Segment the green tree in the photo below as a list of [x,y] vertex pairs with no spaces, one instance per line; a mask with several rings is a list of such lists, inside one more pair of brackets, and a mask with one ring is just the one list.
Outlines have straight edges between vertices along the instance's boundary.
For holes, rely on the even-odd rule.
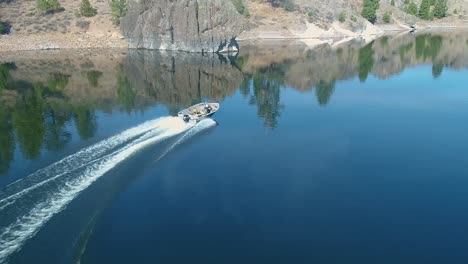
[[430,11],[431,5],[430,1],[432,0],[422,0],[419,10],[418,16],[423,19],[427,19],[426,20],[430,19]]
[[391,5],[394,6],[395,6],[395,0],[391,0]]
[[92,7],[89,1],[90,0],[83,0],[81,1],[80,10],[80,14],[83,16],[88,17],[92,17],[96,15],[97,13],[97,9]]
[[359,78],[361,82],[364,82],[367,78],[369,73],[372,69],[374,65],[374,60],[373,56],[374,56],[373,42],[372,42],[367,45],[359,50],[359,58],[358,56],[359,62]]
[[418,15],[418,8],[415,2],[411,1],[405,8],[405,11],[410,14],[416,16]]
[[361,14],[364,18],[366,18],[369,22],[374,23],[375,23],[376,19],[376,12],[379,7],[379,0],[364,0],[363,4],[363,8]]
[[434,9],[434,17],[438,18],[442,18],[446,16],[447,14],[448,8],[447,4],[447,0],[437,0]]
[[120,18],[124,16],[125,16],[127,9],[127,5],[126,0],[110,0],[111,13],[113,22],[118,25],[119,23],[120,25]]
[[60,2],[59,4],[58,0],[36,0],[36,6],[39,12],[44,13],[52,13],[61,9]]

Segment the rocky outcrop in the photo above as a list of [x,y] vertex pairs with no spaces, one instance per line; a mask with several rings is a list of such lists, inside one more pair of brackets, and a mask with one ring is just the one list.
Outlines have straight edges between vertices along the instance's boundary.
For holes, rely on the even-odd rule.
[[216,52],[221,50],[234,38],[243,30],[243,18],[237,11],[230,1],[224,0],[128,0],[128,10],[126,16],[121,19],[121,29],[127,39],[130,48],[138,48],[172,50],[179,50],[193,52]]

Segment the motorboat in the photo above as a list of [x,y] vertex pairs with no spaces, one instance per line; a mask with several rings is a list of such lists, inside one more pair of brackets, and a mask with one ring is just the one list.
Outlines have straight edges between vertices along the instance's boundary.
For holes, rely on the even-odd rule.
[[188,122],[198,122],[203,119],[212,116],[213,114],[219,110],[219,103],[215,103],[203,102],[205,103],[201,103],[194,105],[179,112],[178,115],[183,121]]

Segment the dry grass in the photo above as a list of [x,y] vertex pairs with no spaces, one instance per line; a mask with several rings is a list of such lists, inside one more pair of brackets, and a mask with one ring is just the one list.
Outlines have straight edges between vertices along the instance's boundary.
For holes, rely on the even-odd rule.
[[96,8],[99,13],[94,17],[86,19],[89,22],[83,22],[81,18],[75,17],[74,12],[79,9],[81,0],[60,0],[60,4],[65,10],[57,13],[44,15],[39,14],[36,9],[36,0],[12,0],[14,1],[0,3],[0,16],[3,21],[8,21],[17,32],[17,34],[28,34],[59,33],[63,34],[86,30],[90,29],[93,24],[99,25],[98,29],[94,28],[95,31],[110,32],[118,31],[118,29],[112,25],[110,13],[110,8],[108,2],[104,0],[90,0],[92,6]]

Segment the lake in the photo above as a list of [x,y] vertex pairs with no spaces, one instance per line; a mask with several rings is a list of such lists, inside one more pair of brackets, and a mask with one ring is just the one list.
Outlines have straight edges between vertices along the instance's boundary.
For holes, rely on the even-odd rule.
[[[240,54],[230,56],[135,50],[37,51],[2,55],[0,69],[0,263],[468,263],[468,35],[464,32],[422,32],[385,36],[372,41],[356,40],[311,46],[296,41],[243,43]],[[218,101],[222,106],[214,116],[195,125],[185,123],[176,117],[179,110],[201,101]]]

